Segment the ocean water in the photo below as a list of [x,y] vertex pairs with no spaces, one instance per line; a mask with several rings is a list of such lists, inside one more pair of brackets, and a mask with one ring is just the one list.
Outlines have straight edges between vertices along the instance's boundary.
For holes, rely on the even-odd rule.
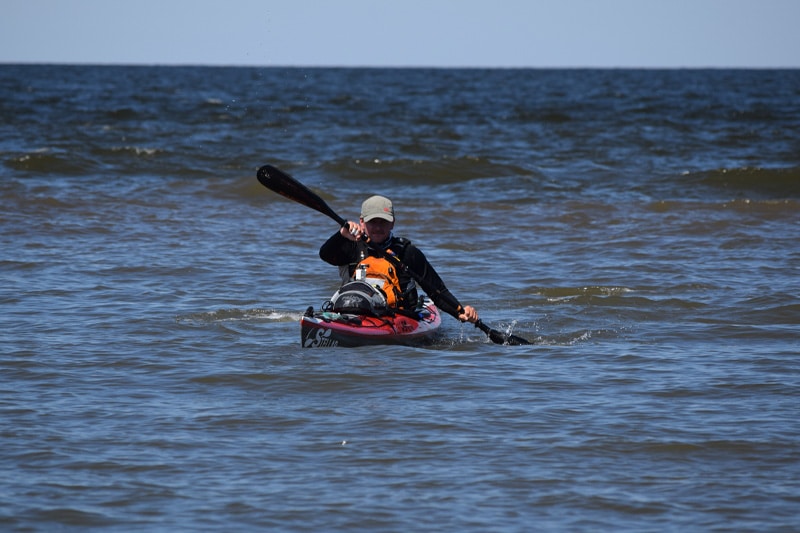
[[[459,70],[46,66],[0,65],[0,529],[10,531],[181,531],[204,530],[346,531],[797,531],[800,527],[800,333],[800,70]],[[338,228],[329,218],[266,190],[256,181],[256,169],[267,162],[282,168],[317,192],[344,218],[356,218],[361,200],[377,192],[395,200],[397,231],[419,245],[462,303],[475,305],[486,323],[533,341],[529,346],[496,346],[478,330],[445,316],[442,335],[430,346],[301,349],[298,320],[307,305],[319,306],[336,288],[337,272],[317,258],[318,246]]]

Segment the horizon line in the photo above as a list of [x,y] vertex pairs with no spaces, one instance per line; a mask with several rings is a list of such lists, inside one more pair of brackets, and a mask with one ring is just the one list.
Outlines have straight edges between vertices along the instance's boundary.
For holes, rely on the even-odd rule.
[[415,65],[325,64],[300,63],[296,64],[215,63],[185,62],[143,62],[61,61],[44,60],[40,61],[10,61],[0,60],[0,66],[85,66],[108,67],[165,67],[188,68],[281,68],[285,69],[298,68],[323,69],[407,69],[458,70],[798,70],[800,66],[758,66],[734,65],[730,66],[718,65],[695,66],[683,65],[654,65],[644,66],[622,65],[560,65],[535,66],[529,65]]

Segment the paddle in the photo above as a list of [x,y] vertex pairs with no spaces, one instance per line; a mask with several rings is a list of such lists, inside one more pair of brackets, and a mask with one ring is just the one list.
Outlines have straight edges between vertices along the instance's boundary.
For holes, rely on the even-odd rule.
[[505,334],[491,328],[482,322],[479,318],[474,325],[488,335],[491,341],[497,344],[510,345],[527,345],[532,344],[530,341],[518,336],[510,334]]
[[338,216],[326,203],[324,200],[301,183],[286,173],[275,167],[270,165],[264,165],[257,171],[257,177],[260,183],[269,189],[289,199],[304,205],[330,217],[338,223],[341,227],[347,225],[347,221]]
[[[347,225],[347,221],[335,213],[324,200],[290,175],[271,165],[264,165],[257,171],[257,177],[260,183],[269,189],[285,197],[315,210],[331,218],[343,227]],[[512,345],[526,345],[531,343],[525,339],[514,335],[505,334],[489,327],[480,320],[475,321],[475,326],[488,335],[491,341],[497,344]]]

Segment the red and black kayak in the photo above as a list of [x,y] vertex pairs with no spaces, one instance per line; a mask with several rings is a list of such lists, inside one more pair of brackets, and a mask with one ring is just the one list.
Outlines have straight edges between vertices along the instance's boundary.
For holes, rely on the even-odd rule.
[[301,319],[301,342],[303,347],[327,347],[331,346],[350,347],[381,344],[420,345],[431,339],[441,327],[441,317],[439,309],[426,297],[422,306],[413,313],[400,313],[378,316],[343,313],[328,311],[315,311],[310,307]]

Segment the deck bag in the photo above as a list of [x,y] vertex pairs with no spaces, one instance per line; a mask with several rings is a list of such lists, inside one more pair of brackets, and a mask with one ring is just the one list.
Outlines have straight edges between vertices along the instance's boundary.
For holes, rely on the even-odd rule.
[[388,308],[386,296],[379,288],[364,281],[352,281],[344,284],[331,298],[331,305],[333,312],[344,314],[366,315],[379,317],[391,314]]

